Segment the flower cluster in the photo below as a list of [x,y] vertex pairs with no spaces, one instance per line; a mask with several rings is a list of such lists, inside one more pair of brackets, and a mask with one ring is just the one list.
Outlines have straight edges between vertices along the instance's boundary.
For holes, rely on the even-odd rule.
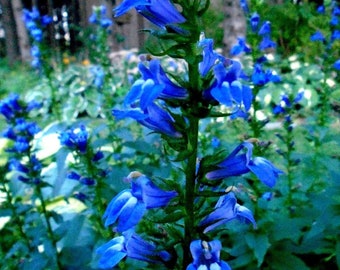
[[[336,40],[340,40],[340,22],[339,24],[340,18],[339,20],[340,14],[340,8],[337,3],[336,1],[332,1],[331,8],[331,17],[329,23],[329,27],[331,31],[331,33],[329,37],[326,36],[322,31],[318,30],[314,33],[311,35],[310,40],[313,42],[321,42],[325,45],[327,49],[331,50],[333,46],[333,45]],[[317,11],[324,16],[326,13],[326,9],[324,5],[318,7]],[[339,59],[334,62],[333,66],[335,70],[340,70],[340,64],[339,66],[340,59]],[[332,52],[330,51],[329,55],[327,52],[326,58],[330,56]]]
[[81,125],[78,127],[69,129],[63,132],[61,132],[59,136],[60,144],[65,147],[70,151],[77,155],[79,160],[74,164],[72,170],[68,171],[67,177],[68,179],[77,181],[81,184],[81,188],[80,192],[74,193],[74,196],[83,201],[88,197],[87,190],[86,188],[94,186],[98,184],[99,179],[102,179],[106,177],[108,172],[106,168],[102,168],[100,163],[105,157],[103,151],[99,150],[93,149],[90,142],[90,137],[85,125]]
[[[27,103],[22,102],[17,94],[13,94],[8,97],[0,101],[0,113],[5,117],[7,124],[7,128],[2,132],[2,136],[6,138],[10,141],[11,146],[6,149],[6,151],[12,153],[12,157],[8,162],[8,167],[10,171],[14,171],[18,173],[17,179],[23,182],[36,184],[40,183],[40,172],[42,167],[40,162],[32,152],[32,145],[31,143],[34,137],[40,130],[40,129],[36,123],[28,120],[28,115],[30,111],[41,108],[41,104],[34,101]],[[22,157],[29,157],[23,164]]]
[[[252,106],[253,98],[252,89],[242,81],[247,78],[239,61],[227,58],[214,50],[213,41],[197,31],[197,20],[189,18],[188,14],[195,12],[201,16],[208,6],[208,2],[195,5],[180,1],[181,14],[170,0],[152,1],[134,1],[126,0],[114,9],[115,15],[119,16],[134,8],[151,22],[161,28],[161,32],[151,31],[158,39],[174,37],[174,45],[164,44],[164,54],[184,60],[185,73],[176,74],[163,67],[159,59],[152,57],[142,57],[138,67],[142,77],[134,82],[126,96],[121,107],[112,109],[112,113],[118,121],[128,116],[156,133],[160,134],[174,154],[174,160],[183,161],[184,181],[163,181],[175,190],[165,191],[156,186],[148,177],[137,172],[131,173],[127,179],[131,184],[131,188],[121,191],[110,202],[103,216],[105,224],[121,235],[100,247],[97,252],[101,255],[99,263],[100,267],[115,267],[125,256],[149,262],[163,263],[172,268],[179,267],[180,261],[170,265],[168,261],[178,256],[177,250],[168,250],[166,243],[157,249],[151,244],[144,241],[136,234],[145,227],[140,222],[147,213],[152,215],[148,209],[163,208],[167,211],[171,200],[178,196],[179,199],[174,206],[176,214],[167,218],[174,226],[185,227],[176,236],[175,243],[181,243],[183,250],[182,269],[230,269],[229,265],[220,258],[221,244],[219,240],[203,241],[213,234],[214,229],[232,220],[239,220],[256,225],[252,212],[246,207],[238,203],[234,193],[221,191],[222,182],[225,178],[243,175],[252,171],[266,186],[273,187],[282,172],[266,159],[261,157],[253,157],[253,145],[249,142],[242,142],[227,158],[204,157],[198,163],[199,131],[199,120],[212,116],[239,116],[248,112]],[[267,60],[263,57],[257,59],[257,64],[252,78],[255,86],[262,86],[270,81],[278,81],[279,77],[267,70],[263,70],[261,64]],[[255,24],[256,16],[252,20],[253,28],[261,38],[260,50],[264,51],[275,46],[270,37],[270,22],[264,22],[260,28]],[[244,39],[239,39],[240,47],[234,50],[250,52]],[[219,148],[221,142],[216,138],[214,144],[214,148]],[[211,198],[199,196],[205,192],[212,194]],[[243,10],[248,10],[247,4],[244,0]],[[138,252],[135,246],[140,246]]]
[[125,110],[113,110],[112,113],[118,120],[126,117],[130,117],[136,120],[141,124],[153,130],[161,133],[170,137],[179,138],[183,135],[175,129],[175,120],[171,113],[165,109],[165,100],[178,101],[185,100],[188,98],[188,94],[187,90],[173,83],[167,76],[160,64],[159,60],[154,59],[148,62],[140,63],[138,67],[143,78],[137,80],[132,86],[130,91],[125,98],[124,103]]
[[131,183],[131,189],[127,189],[122,191],[113,198],[109,204],[103,216],[105,222],[105,226],[115,226],[115,230],[123,235],[115,238],[109,242],[100,247],[97,252],[102,255],[99,266],[103,268],[114,267],[120,260],[126,256],[137,259],[157,263],[163,261],[169,260],[170,254],[164,251],[161,252],[157,251],[154,245],[145,241],[135,233],[135,227],[140,221],[148,209],[161,208],[167,206],[171,200],[177,196],[177,192],[173,191],[165,191],[156,186],[150,179],[138,172],[131,172],[127,178]]
[[101,5],[102,6],[94,7],[93,8],[93,12],[89,19],[89,22],[92,24],[98,25],[103,28],[105,29],[109,28],[112,24],[112,20],[107,17],[107,14],[106,16],[107,11],[105,6]]
[[31,51],[32,61],[31,63],[32,67],[39,69],[41,66],[42,57],[41,52],[41,48],[40,50],[42,39],[43,41],[43,31],[45,27],[51,23],[52,23],[52,19],[51,17],[47,15],[41,16],[39,11],[37,7],[33,6],[32,11],[30,11],[26,9],[23,10],[23,20],[28,31],[33,41],[33,46],[32,44]]

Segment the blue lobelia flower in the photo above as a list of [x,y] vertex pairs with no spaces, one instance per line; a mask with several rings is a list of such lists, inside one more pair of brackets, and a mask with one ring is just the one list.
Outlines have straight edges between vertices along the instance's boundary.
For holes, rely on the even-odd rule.
[[178,11],[172,3],[168,0],[124,0],[119,6],[114,9],[115,17],[121,16],[127,12],[131,9],[134,8],[142,15],[151,22],[156,25],[164,29],[166,26],[185,22],[186,20]]
[[325,37],[324,36],[320,31],[316,31],[310,38],[311,41],[325,41]]
[[325,6],[323,5],[321,5],[317,7],[317,12],[320,14],[324,14],[325,12]]
[[124,106],[130,106],[137,101],[139,101],[141,109],[144,110],[150,105],[151,105],[156,98],[165,99],[185,99],[189,96],[187,90],[177,85],[170,80],[161,66],[159,60],[154,59],[149,62],[148,68],[144,63],[140,63],[138,67],[141,74],[142,78],[136,81],[132,86],[130,91],[127,95],[124,101]]
[[340,70],[340,59],[338,59],[333,65],[333,66],[336,70]]
[[[279,175],[283,173],[282,171],[277,168],[269,161],[261,157],[252,157],[253,144],[248,142],[244,142],[234,149],[234,150],[229,156],[216,166],[220,168],[206,174],[207,179],[214,180],[222,179],[233,176],[239,176],[249,172],[253,172],[264,184],[270,187],[274,186]],[[246,153],[238,153],[246,147]]]
[[259,45],[259,49],[263,51],[268,49],[275,48],[276,48],[276,44],[275,42],[271,40],[270,36],[264,36],[262,40]]
[[259,14],[256,11],[255,14],[254,12],[250,18],[250,25],[253,32],[256,32],[257,31],[259,26],[260,18]]
[[0,113],[5,117],[7,121],[10,121],[14,119],[17,115],[22,113],[24,110],[24,109],[20,104],[19,99],[19,95],[15,94],[11,94],[6,98],[0,101]]
[[269,69],[265,70],[264,70],[262,65],[257,63],[257,64],[254,65],[254,68],[253,73],[251,78],[254,85],[257,85],[262,86],[270,82],[277,83],[281,81],[281,80],[280,76],[274,73],[270,70]]
[[94,78],[93,80],[93,84],[97,89],[101,89],[103,86],[105,79],[105,72],[102,66],[96,65],[91,67],[90,66],[90,71]]
[[193,262],[185,269],[188,270],[211,270],[215,269],[222,270],[231,270],[230,266],[225,262],[220,259],[220,253],[222,246],[219,240],[215,240],[208,242],[200,240],[193,240],[190,245],[190,250],[193,258]]
[[214,70],[215,79],[212,85],[208,89],[204,91],[203,95],[206,100],[214,100],[223,105],[230,107],[234,106],[236,104],[239,106],[243,104],[247,112],[250,108],[252,100],[252,94],[251,89],[247,86],[241,84],[239,80],[242,77],[243,73],[241,66],[239,62],[233,60],[229,60],[230,64],[227,69],[223,63],[219,63],[215,65]]
[[106,15],[106,7],[102,5],[98,7],[93,7],[93,12],[89,18],[89,22],[93,24],[99,25],[103,28],[105,29],[111,26],[112,24],[112,20],[109,19]]
[[98,248],[96,251],[101,257],[99,261],[99,268],[104,269],[112,268],[118,264],[123,258],[127,257],[155,264],[165,262],[169,260],[172,256],[166,251],[158,251],[156,247],[153,243],[147,242],[134,232],[132,231],[127,231],[121,236],[116,237],[111,240]]
[[286,113],[287,109],[287,108],[291,108],[294,105],[301,101],[304,96],[304,91],[299,91],[294,98],[295,99],[291,98],[293,100],[290,100],[290,98],[288,95],[284,94],[281,96],[281,100],[280,103],[273,108],[273,113],[277,115],[282,113]]
[[165,207],[178,193],[174,191],[165,191],[156,186],[149,178],[137,172],[133,172],[128,177],[131,182],[131,189],[127,189],[122,191],[113,198],[109,204],[103,216],[105,220],[105,226],[110,226],[117,222],[117,231],[122,232],[132,228],[136,225],[144,215],[147,209]]
[[244,13],[247,13],[245,14],[249,13],[249,9],[248,5],[247,0],[240,0],[240,5]]
[[232,48],[230,52],[231,55],[237,55],[244,52],[245,53],[250,53],[251,51],[251,49],[246,45],[245,38],[239,37],[238,40],[238,44],[232,47]]
[[198,44],[198,48],[202,48],[202,53],[203,61],[199,63],[199,71],[201,75],[203,77],[207,75],[207,74],[216,63],[218,59],[219,60],[223,61],[224,57],[213,50],[213,46],[214,42],[213,39],[207,39],[203,37],[202,38]]
[[85,126],[81,125],[79,129],[71,129],[61,133],[59,137],[60,143],[65,146],[69,147],[72,150],[77,150],[81,153],[86,153],[87,149],[88,135],[88,133]]
[[200,226],[205,228],[203,233],[206,233],[214,229],[219,226],[228,222],[235,219],[248,223],[252,223],[254,227],[256,227],[256,223],[251,211],[247,208],[238,204],[235,196],[233,192],[230,192],[225,195],[221,196],[215,206],[215,209],[206,217],[200,222]]
[[142,125],[150,129],[173,138],[181,138],[183,135],[175,129],[175,120],[169,112],[164,109],[160,106],[154,103],[152,103],[143,111],[139,109],[132,109],[124,111],[118,110],[112,110],[112,114],[119,120],[124,118],[129,117],[134,119]]
[[331,38],[331,42],[333,42],[338,39],[340,39],[340,30],[334,30],[332,33]]

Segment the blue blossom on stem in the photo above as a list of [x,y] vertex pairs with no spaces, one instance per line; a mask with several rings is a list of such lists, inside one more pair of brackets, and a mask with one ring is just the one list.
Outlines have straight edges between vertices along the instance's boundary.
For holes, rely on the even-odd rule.
[[112,25],[112,20],[109,19],[106,15],[106,7],[102,5],[98,7],[93,7],[93,12],[90,17],[89,20],[90,23],[94,24],[99,25],[103,28],[106,29]]
[[61,133],[59,137],[60,143],[65,146],[69,147],[72,150],[77,150],[81,153],[86,153],[87,148],[88,134],[88,133],[85,126],[81,125],[79,129],[71,129]]
[[21,114],[24,110],[24,108],[20,105],[19,100],[19,95],[15,94],[11,94],[6,98],[0,101],[0,112],[5,118],[8,122],[14,119],[17,115]]
[[325,41],[325,37],[324,36],[320,31],[316,31],[310,38],[311,41]]
[[172,3],[168,0],[124,0],[121,4],[114,9],[115,17],[119,17],[127,12],[131,9],[134,8],[142,15],[151,22],[156,25],[162,28],[174,24],[182,23],[186,21],[186,20],[178,11]]
[[153,182],[144,175],[137,172],[133,172],[128,177],[131,182],[131,189],[127,189],[122,191],[113,198],[109,204],[103,216],[105,220],[105,226],[110,226],[117,222],[117,231],[122,232],[134,227],[144,215],[147,209],[158,208],[167,206],[171,199],[177,196],[177,192],[173,191],[165,191],[156,186]]
[[260,18],[259,14],[256,11],[255,14],[254,12],[250,18],[250,25],[253,32],[256,32],[257,31],[259,26]]
[[100,66],[92,66],[90,69],[90,71],[94,77],[93,84],[96,88],[101,89],[103,86],[105,78],[105,73],[104,69]]
[[208,242],[200,240],[193,240],[190,245],[190,250],[193,258],[193,262],[185,269],[188,270],[200,270],[207,269],[205,270],[211,269],[211,270],[215,269],[224,270],[231,270],[230,266],[227,263],[220,259],[220,253],[222,246],[219,240],[215,240]]
[[185,99],[189,96],[187,90],[173,83],[167,76],[165,72],[162,68],[159,60],[154,59],[149,62],[148,68],[144,63],[140,63],[138,67],[141,74],[142,78],[136,81],[132,86],[130,91],[125,98],[124,103],[125,106],[130,106],[138,100],[139,100],[141,109],[144,110],[150,105],[152,104],[155,99]]
[[333,66],[336,70],[340,70],[340,59],[338,59],[334,64]]
[[321,5],[317,7],[317,12],[321,14],[324,14],[325,13],[325,9],[324,5]]
[[[247,142],[243,142],[225,159],[221,163],[217,164],[218,169],[211,171],[206,174],[206,178],[210,180],[216,180],[225,178],[233,176],[239,176],[244,174],[250,172],[254,173],[264,184],[270,187],[274,186],[279,175],[283,173],[282,171],[277,168],[269,161],[261,157],[252,157],[253,144]],[[246,147],[246,153],[238,153]]]
[[244,52],[245,53],[250,53],[251,51],[251,50],[247,45],[245,41],[245,38],[243,38],[239,37],[238,40],[238,44],[233,47],[230,52],[231,55],[237,55]]
[[167,111],[160,106],[154,103],[153,103],[146,107],[143,111],[139,109],[132,109],[124,111],[118,110],[112,110],[112,114],[119,120],[124,118],[129,117],[134,119],[142,125],[150,129],[173,138],[181,138],[183,135],[175,129],[175,120],[168,111]]
[[281,81],[281,80],[280,76],[274,73],[270,70],[264,70],[262,66],[262,65],[257,63],[254,67],[253,73],[251,78],[254,85],[257,85],[262,86],[270,82],[276,83]]
[[215,209],[206,217],[200,222],[200,226],[205,228],[203,233],[206,233],[214,229],[219,226],[228,222],[235,219],[248,223],[252,223],[254,227],[256,227],[256,223],[251,211],[247,208],[238,204],[235,196],[233,192],[229,192],[228,194],[221,196],[215,206]]
[[251,91],[249,87],[241,84],[239,80],[243,74],[242,68],[240,63],[233,60],[229,60],[230,64],[227,70],[223,63],[219,63],[215,65],[214,70],[215,79],[212,85],[208,89],[204,91],[203,95],[205,99],[210,100],[214,100],[221,104],[226,106],[231,107],[235,104],[239,106],[243,104],[246,111],[250,109],[252,99],[252,95]]
[[169,260],[172,256],[166,251],[158,251],[156,247],[153,243],[147,242],[134,232],[132,231],[128,231],[123,233],[123,235],[114,238],[97,249],[97,254],[101,256],[98,266],[102,269],[112,268],[118,264],[123,258],[127,257],[155,264],[165,262]]
[[304,91],[301,91],[296,94],[296,95],[291,101],[289,97],[289,96],[285,94],[281,96],[281,100],[279,104],[274,107],[273,112],[275,115],[285,113],[287,112],[287,109],[289,109],[294,105],[300,102],[301,100],[304,96]]
[[249,13],[249,9],[248,5],[247,0],[240,0],[240,5],[244,13]]
[[202,53],[203,61],[199,63],[199,71],[202,77],[206,76],[207,74],[216,63],[218,59],[219,60],[223,61],[224,57],[213,50],[213,46],[214,42],[213,39],[206,39],[203,36],[198,44],[198,48],[202,48]]

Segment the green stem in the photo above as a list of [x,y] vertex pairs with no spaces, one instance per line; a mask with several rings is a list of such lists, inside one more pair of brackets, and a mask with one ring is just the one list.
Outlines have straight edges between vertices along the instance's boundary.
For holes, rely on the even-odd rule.
[[194,232],[193,230],[195,222],[195,214],[194,207],[195,191],[196,169],[197,155],[198,135],[199,119],[192,117],[190,120],[190,125],[188,137],[188,150],[190,150],[190,156],[188,157],[186,170],[185,171],[186,180],[185,187],[185,207],[186,211],[185,224],[185,231],[183,249],[183,270],[189,265],[191,261],[190,250],[190,244],[194,237]]
[[5,183],[2,182],[3,190],[5,191],[7,203],[11,210],[12,214],[12,218],[14,222],[14,223],[17,227],[20,238],[23,239],[29,251],[33,251],[29,239],[25,233],[23,228],[24,226],[23,220],[22,220],[21,216],[17,214],[16,208],[14,204],[11,202],[13,202],[13,198],[11,193],[8,189]]
[[35,190],[38,198],[40,200],[42,212],[43,215],[46,223],[47,229],[47,233],[50,240],[52,244],[55,251],[55,258],[57,266],[57,269],[60,270],[62,269],[62,267],[60,263],[58,250],[57,249],[57,240],[55,239],[53,231],[49,217],[45,201],[43,197],[42,191],[40,186],[38,185],[37,185]]

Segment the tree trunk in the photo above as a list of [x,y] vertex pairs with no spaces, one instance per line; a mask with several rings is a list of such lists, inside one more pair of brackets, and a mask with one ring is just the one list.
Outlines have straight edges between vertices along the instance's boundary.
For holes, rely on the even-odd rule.
[[221,0],[223,6],[221,10],[224,10],[225,17],[223,25],[224,25],[224,41],[223,39],[224,46],[223,50],[225,55],[230,55],[230,50],[237,42],[237,37],[244,37],[246,34],[246,20],[242,9],[240,5],[239,1],[229,0]]
[[13,64],[15,62],[20,59],[20,56],[18,44],[18,38],[17,34],[15,21],[11,5],[11,0],[0,0],[0,5],[2,6],[3,12],[3,23],[5,34],[5,38],[6,52],[7,58],[9,65]]
[[20,0],[13,0],[11,1],[12,5],[12,8],[16,25],[16,28],[18,37],[18,41],[19,49],[21,57],[21,60],[27,62],[30,60],[30,46],[28,34],[24,23],[22,19],[22,12],[23,8],[22,4]]

